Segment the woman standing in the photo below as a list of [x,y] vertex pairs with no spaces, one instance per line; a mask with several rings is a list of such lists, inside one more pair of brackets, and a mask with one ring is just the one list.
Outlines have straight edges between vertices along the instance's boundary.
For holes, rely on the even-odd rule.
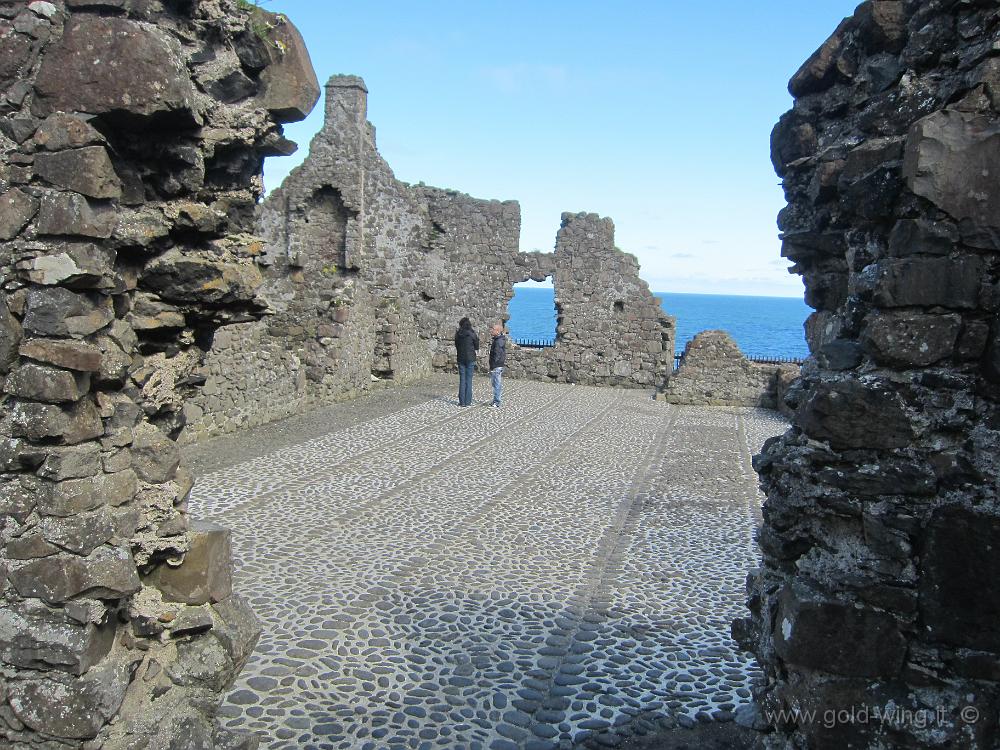
[[476,361],[476,354],[480,345],[478,336],[474,330],[468,317],[462,317],[455,335],[455,343],[459,376],[459,406],[470,406],[472,402],[472,379]]

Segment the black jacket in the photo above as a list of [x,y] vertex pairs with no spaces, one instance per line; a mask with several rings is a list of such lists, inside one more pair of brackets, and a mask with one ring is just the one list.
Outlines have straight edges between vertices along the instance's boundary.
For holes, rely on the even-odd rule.
[[489,355],[489,369],[491,370],[505,366],[505,348],[506,338],[502,333],[501,335],[492,337],[492,340]]
[[480,344],[478,336],[473,329],[463,329],[459,328],[455,335],[455,345],[457,353],[457,360],[459,364],[468,364],[476,361],[476,352],[479,348]]

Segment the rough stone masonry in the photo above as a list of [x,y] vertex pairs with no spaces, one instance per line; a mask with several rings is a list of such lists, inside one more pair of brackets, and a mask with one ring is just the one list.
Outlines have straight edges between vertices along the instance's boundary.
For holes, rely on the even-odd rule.
[[159,2],[155,0],[39,0],[0,4],[0,376],[3,409],[0,413],[0,745],[29,748],[162,748],[249,747],[254,740],[215,727],[212,720],[222,694],[256,643],[260,627],[244,600],[232,592],[229,531],[189,520],[185,502],[192,485],[174,442],[201,351],[219,324],[260,316],[260,274],[252,260],[262,247],[251,231],[264,155],[289,152],[279,123],[305,117],[320,92],[300,37],[288,22],[231,0]]
[[401,183],[376,149],[374,128],[367,120],[367,87],[357,76],[334,75],[326,84],[325,124],[312,141],[308,157],[263,204],[260,219],[265,283],[261,291],[272,313],[263,321],[228,326],[219,333],[201,371],[206,385],[188,407],[185,440],[267,422],[334,400],[354,396],[370,387],[373,376],[402,383],[454,365],[453,338],[459,319],[467,315],[479,330],[486,358],[489,326],[505,319],[515,282],[553,278],[558,318],[555,347],[539,350],[509,346],[507,374],[541,380],[663,389],[673,364],[674,325],[639,276],[637,260],[615,247],[612,220],[585,213],[563,215],[554,253],[519,253],[520,209],[516,201],[479,200],[455,191]]
[[773,748],[996,748],[1000,705],[1000,450],[1000,7],[973,0],[865,1],[797,72],[788,86],[796,102],[772,132],[772,157],[789,203],[779,216],[784,256],[794,260],[814,312],[806,326],[811,355],[789,400],[796,409],[793,428],[768,444],[756,462],[767,497],[759,539],[764,564],[749,580],[751,619],[735,623],[735,633],[755,653],[767,676],[756,697],[774,731],[763,744]]

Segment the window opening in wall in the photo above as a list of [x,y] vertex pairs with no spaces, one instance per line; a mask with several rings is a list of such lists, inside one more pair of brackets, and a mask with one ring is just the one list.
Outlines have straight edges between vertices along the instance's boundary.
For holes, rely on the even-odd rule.
[[620,300],[615,301],[613,305],[615,313],[620,313],[618,314],[624,313],[624,302]]
[[529,281],[513,284],[514,295],[508,305],[507,316],[507,325],[511,340],[520,345],[532,347],[546,347],[555,345],[557,320],[557,309],[551,277],[547,277],[543,282]]

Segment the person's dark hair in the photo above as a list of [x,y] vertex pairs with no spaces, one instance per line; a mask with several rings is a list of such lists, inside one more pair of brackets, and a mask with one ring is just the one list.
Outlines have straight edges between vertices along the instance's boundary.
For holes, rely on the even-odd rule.
[[459,329],[471,329],[472,325],[470,319],[467,317],[463,317],[459,322]]

